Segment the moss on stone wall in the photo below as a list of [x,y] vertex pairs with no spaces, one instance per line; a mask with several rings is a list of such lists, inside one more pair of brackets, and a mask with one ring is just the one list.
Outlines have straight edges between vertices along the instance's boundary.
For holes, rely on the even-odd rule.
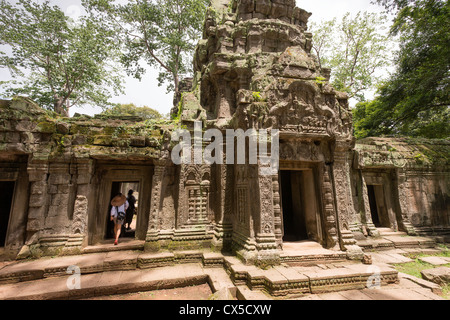
[[411,166],[450,166],[450,139],[439,140],[406,138],[366,138],[356,142],[356,149],[359,159],[359,164],[364,167],[396,167],[408,165]]
[[61,117],[53,113],[49,113],[25,98],[18,97],[11,101],[2,100],[0,104],[0,135],[5,138],[0,142],[0,150],[8,152],[9,148],[17,149],[17,143],[21,143],[21,149],[26,153],[31,153],[40,158],[45,159],[68,157],[82,157],[99,156],[115,158],[129,158],[129,154],[138,159],[159,158],[163,144],[164,137],[178,126],[173,121],[163,120],[144,120],[138,117],[95,117],[81,116],[70,118]]

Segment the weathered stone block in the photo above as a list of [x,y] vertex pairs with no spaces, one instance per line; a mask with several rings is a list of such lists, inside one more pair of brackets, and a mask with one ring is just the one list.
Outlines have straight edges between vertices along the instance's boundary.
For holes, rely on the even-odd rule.
[[70,191],[71,186],[68,182],[68,184],[64,184],[58,185],[57,186],[58,193],[63,194],[68,194]]
[[237,8],[238,13],[242,14],[251,13],[254,11],[254,0],[241,0],[238,4],[238,10]]
[[40,230],[41,226],[41,220],[39,219],[28,219],[27,226],[27,231],[33,232],[31,231],[36,231]]
[[70,127],[68,123],[62,122],[58,122],[56,125],[57,132],[64,135],[68,134],[70,130]]
[[255,6],[255,11],[259,13],[261,13],[265,15],[269,15],[271,13],[272,3],[270,0],[257,0]]
[[46,204],[46,198],[42,195],[31,195],[30,197],[29,206],[32,207],[40,207]]
[[[66,232],[66,228],[68,223],[67,215],[62,214],[58,214],[58,215],[47,216],[45,220],[45,228],[52,229],[53,232],[58,233],[62,233]],[[57,206],[54,210],[58,211]]]
[[41,171],[29,171],[29,180],[30,182],[41,181],[45,181],[47,177],[47,174]]
[[96,136],[93,143],[94,145],[105,146],[111,146],[113,141],[112,137],[107,135],[99,135],[101,136]]
[[19,121],[15,127],[15,130],[20,132],[21,131],[33,131],[36,127],[36,123],[35,123],[31,121],[25,120],[23,121]]
[[58,186],[56,185],[51,184],[53,185],[49,185],[47,189],[47,193],[51,195],[53,194],[57,194],[58,192]]
[[49,184],[57,185],[62,184],[67,184],[71,179],[71,175],[69,174],[50,174],[49,180]]
[[19,143],[21,140],[21,136],[19,132],[7,132],[5,136],[5,142],[8,143]]
[[421,273],[424,279],[438,284],[441,285],[445,285],[450,283],[450,268],[448,267],[436,267],[438,268],[429,269],[421,271]]
[[69,197],[69,194],[65,193],[67,194],[57,194],[52,196],[52,199],[51,204],[57,206],[67,206]]
[[146,143],[146,138],[144,137],[135,136],[130,138],[130,146],[137,147],[145,147]]
[[72,139],[72,145],[83,145],[87,143],[87,139],[85,135],[83,135],[77,134],[79,135],[74,135]]
[[271,13],[271,17],[274,18],[286,17],[287,15],[287,6],[283,4],[275,3],[276,2],[272,3]]
[[48,207],[47,216],[48,217],[54,217],[58,215],[60,213],[60,209],[58,205],[51,205]]
[[40,195],[41,195],[46,192],[47,183],[44,181],[39,181],[31,183],[31,191],[30,189],[31,194]]
[[45,206],[41,207],[30,207],[28,211],[28,218],[29,220],[38,219],[43,219],[46,210]]

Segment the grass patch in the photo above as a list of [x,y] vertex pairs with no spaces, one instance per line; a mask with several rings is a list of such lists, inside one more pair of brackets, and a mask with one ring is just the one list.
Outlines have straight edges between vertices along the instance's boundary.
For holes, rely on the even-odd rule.
[[[438,267],[420,260],[418,258],[425,257],[433,256],[440,257],[450,257],[450,250],[445,246],[440,245],[442,249],[445,249],[441,252],[436,254],[426,254],[422,253],[416,254],[410,254],[407,256],[415,261],[401,264],[395,264],[394,266],[397,271],[414,276],[423,280],[421,273],[421,271]],[[450,299],[450,284],[445,284],[447,285],[441,286],[442,292],[442,297],[445,299]],[[450,267],[450,263],[442,266]]]
[[448,285],[445,285],[441,287],[442,289],[442,295],[444,299],[450,300],[450,284],[446,284]]
[[394,265],[397,270],[397,271],[411,275],[422,279],[421,271],[426,269],[430,269],[434,267],[433,265],[422,261],[417,258],[412,262],[404,263],[402,264],[398,264]]

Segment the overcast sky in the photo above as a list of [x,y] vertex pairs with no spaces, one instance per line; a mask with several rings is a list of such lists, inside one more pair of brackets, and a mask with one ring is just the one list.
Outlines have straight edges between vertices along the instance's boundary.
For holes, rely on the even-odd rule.
[[[157,82],[157,76],[158,72],[154,70],[149,70],[141,81],[131,78],[126,78],[125,87],[125,94],[121,96],[112,98],[112,102],[119,103],[133,103],[138,106],[148,106],[157,110],[161,113],[165,114],[169,113],[172,106],[173,94],[166,94],[166,87],[158,87]],[[297,0],[297,6],[306,10],[312,13],[310,22],[319,22],[323,20],[329,20],[335,17],[339,18],[348,12],[356,14],[359,11],[379,12],[382,11],[381,7],[370,4],[371,0]],[[76,17],[83,13],[80,0],[54,0],[50,2],[60,5],[67,15],[72,17]],[[87,108],[89,107],[78,108],[74,107],[70,112],[71,116],[76,112],[92,115],[103,111],[99,108]],[[0,81],[10,79],[9,72],[5,69],[0,69]]]

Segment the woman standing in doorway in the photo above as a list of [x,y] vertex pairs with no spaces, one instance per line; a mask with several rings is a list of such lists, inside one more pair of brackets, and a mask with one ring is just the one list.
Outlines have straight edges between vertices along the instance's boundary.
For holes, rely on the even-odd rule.
[[117,196],[112,199],[111,204],[112,208],[111,209],[111,221],[114,221],[114,228],[115,240],[114,245],[118,245],[118,241],[121,231],[121,229],[125,219],[125,213],[127,209],[129,206],[127,199],[121,192]]
[[129,204],[129,206],[127,210],[126,211],[126,224],[128,224],[128,227],[125,229],[127,230],[131,230],[131,225],[135,211],[136,198],[133,195],[134,191],[133,190],[129,190],[127,200]]

